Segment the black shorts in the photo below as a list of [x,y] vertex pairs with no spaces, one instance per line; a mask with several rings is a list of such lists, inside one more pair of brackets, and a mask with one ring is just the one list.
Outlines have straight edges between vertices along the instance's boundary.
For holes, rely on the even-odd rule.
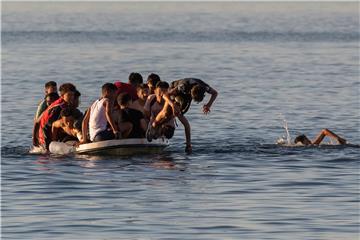
[[163,134],[167,139],[171,139],[173,137],[175,129],[174,127],[168,125],[164,125],[166,126],[163,126],[162,130]]

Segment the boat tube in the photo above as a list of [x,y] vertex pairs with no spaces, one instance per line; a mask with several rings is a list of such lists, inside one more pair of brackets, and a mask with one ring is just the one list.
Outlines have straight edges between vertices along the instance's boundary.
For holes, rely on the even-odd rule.
[[85,154],[108,155],[125,155],[143,153],[160,153],[163,149],[169,145],[169,141],[164,138],[155,139],[150,142],[145,138],[133,138],[131,139],[119,139],[102,141],[82,144],[77,147],[73,146],[73,142],[51,142],[49,148],[50,153],[63,155],[72,153],[79,154]]

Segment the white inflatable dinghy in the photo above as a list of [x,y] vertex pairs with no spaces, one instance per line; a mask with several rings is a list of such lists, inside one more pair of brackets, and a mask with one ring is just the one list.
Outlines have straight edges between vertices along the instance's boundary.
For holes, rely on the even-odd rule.
[[145,138],[135,138],[131,139],[123,139],[111,140],[82,144],[77,147],[72,146],[73,143],[69,142],[65,143],[61,142],[51,142],[49,148],[50,153],[57,154],[68,154],[72,153],[79,154],[85,154],[108,155],[125,155],[141,153],[156,153],[160,152],[169,145],[169,141],[165,138],[161,138],[154,140],[150,142]]

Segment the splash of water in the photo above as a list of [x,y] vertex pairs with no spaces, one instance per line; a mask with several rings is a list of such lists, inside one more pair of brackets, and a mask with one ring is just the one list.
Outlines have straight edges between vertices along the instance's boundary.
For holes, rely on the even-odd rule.
[[277,142],[277,144],[284,144],[291,145],[291,137],[289,132],[288,123],[284,116],[281,113],[279,114],[283,122],[283,127],[285,130],[286,136],[282,136],[284,137],[278,139]]

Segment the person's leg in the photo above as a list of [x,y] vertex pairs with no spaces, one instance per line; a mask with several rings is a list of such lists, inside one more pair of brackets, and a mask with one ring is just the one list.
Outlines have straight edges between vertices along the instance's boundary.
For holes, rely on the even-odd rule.
[[153,128],[154,127],[158,126],[164,123],[169,120],[169,116],[170,118],[173,114],[172,110],[168,102],[165,102],[165,104],[163,108],[158,114],[152,124]]
[[95,136],[94,142],[109,140],[110,140],[115,138],[114,133],[110,130],[107,130],[103,131],[99,133]]
[[130,134],[133,129],[133,124],[129,122],[121,122],[118,126],[119,129],[121,133],[121,137],[123,138],[127,138]]
[[173,137],[175,129],[174,127],[167,125],[163,125],[162,128],[162,135],[164,135],[167,139],[171,139]]

